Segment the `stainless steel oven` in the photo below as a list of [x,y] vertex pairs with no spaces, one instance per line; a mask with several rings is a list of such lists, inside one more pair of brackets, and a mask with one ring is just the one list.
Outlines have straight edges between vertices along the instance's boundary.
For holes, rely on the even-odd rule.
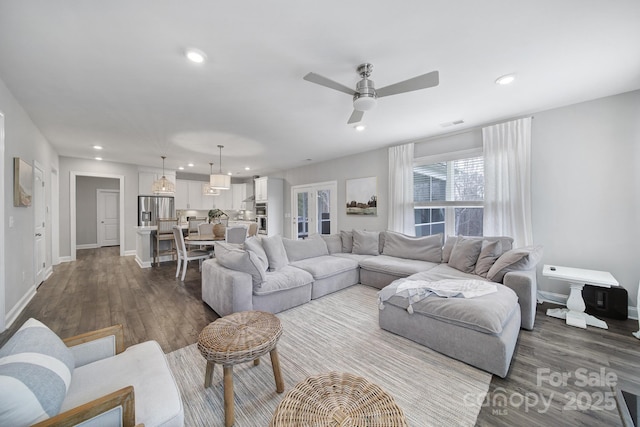
[[267,235],[268,233],[268,226],[267,217],[265,216],[256,216],[256,221],[258,225],[258,234]]
[[256,203],[255,209],[256,217],[266,217],[267,215],[267,204],[265,203]]

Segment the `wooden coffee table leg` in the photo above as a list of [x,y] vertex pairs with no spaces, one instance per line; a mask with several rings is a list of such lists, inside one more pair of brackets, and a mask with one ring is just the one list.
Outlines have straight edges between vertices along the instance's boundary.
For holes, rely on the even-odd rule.
[[212,383],[212,379],[214,371],[215,363],[210,361],[207,361],[206,367],[205,378],[205,388],[206,388],[210,387]]
[[258,366],[260,363],[260,358],[258,358],[253,361],[254,366]]
[[281,393],[285,390],[284,384],[281,373],[278,354],[275,347],[270,353],[271,360],[276,384],[276,392]]
[[223,366],[224,388],[224,399],[225,421],[225,427],[231,427],[234,423],[234,402],[233,379],[233,365]]

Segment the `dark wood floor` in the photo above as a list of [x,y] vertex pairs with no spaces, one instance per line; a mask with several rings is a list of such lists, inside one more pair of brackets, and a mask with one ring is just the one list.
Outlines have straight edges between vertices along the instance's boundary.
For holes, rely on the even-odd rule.
[[[640,383],[640,342],[630,334],[639,328],[637,321],[618,321],[607,319],[609,331],[590,327],[585,330],[568,326],[562,320],[545,316],[549,304],[539,305],[534,331],[521,331],[509,374],[506,379],[493,377],[488,394],[477,421],[478,426],[622,426],[613,395],[613,383],[625,382],[625,388],[638,387]],[[12,326],[0,336],[1,346],[27,318],[34,317],[44,322],[63,338],[118,323],[124,324],[126,346],[151,339],[156,340],[167,353],[195,342],[201,329],[218,317],[201,299],[200,276],[196,263],[190,264],[184,284],[175,279],[175,263],[165,263],[159,267],[140,270],[133,257],[119,257],[118,247],[78,251],[77,261],[56,266],[53,275],[40,286],[36,295]],[[562,375],[569,375],[563,385],[551,382]],[[590,379],[589,385],[582,385],[584,375]]]
[[77,261],[56,266],[52,275],[39,287],[36,295],[10,328],[0,335],[0,346],[30,317],[36,318],[44,323],[63,338],[116,324],[124,324],[125,346],[152,339],[157,341],[167,353],[196,342],[201,329],[219,316],[201,299],[201,281],[197,263],[193,260],[189,265],[184,283],[175,278],[176,262],[167,262],[158,267],[141,269],[132,257],[119,257],[119,247],[107,247],[98,249],[77,250]]

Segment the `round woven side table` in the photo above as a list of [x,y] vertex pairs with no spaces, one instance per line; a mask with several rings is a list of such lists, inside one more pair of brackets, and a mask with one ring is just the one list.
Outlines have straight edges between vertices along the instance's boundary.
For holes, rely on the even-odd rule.
[[395,402],[393,398],[376,385],[361,377],[349,373],[329,372],[329,373],[308,377],[291,389],[277,407],[270,424],[271,427],[291,427],[304,425],[323,426],[340,426],[385,427],[408,426],[402,410]]
[[229,427],[233,425],[234,421],[233,382],[233,365],[254,360],[254,365],[259,365],[259,358],[269,352],[270,354],[276,386],[276,391],[281,394],[284,390],[284,383],[282,378],[276,344],[282,333],[281,321],[271,313],[256,311],[246,311],[232,314],[218,319],[207,326],[201,331],[198,340],[198,349],[207,361],[205,377],[205,388],[210,387],[215,364],[223,364],[223,377],[225,420],[225,426]]

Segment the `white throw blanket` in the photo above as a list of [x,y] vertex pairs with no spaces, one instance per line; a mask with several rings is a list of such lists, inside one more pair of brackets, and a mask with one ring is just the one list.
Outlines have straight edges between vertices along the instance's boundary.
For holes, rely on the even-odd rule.
[[378,293],[380,309],[384,309],[384,302],[396,295],[402,296],[409,299],[409,305],[407,310],[411,315],[413,312],[412,304],[421,300],[432,294],[442,297],[449,298],[453,297],[464,298],[473,298],[497,292],[497,286],[490,282],[472,279],[447,279],[431,282],[423,280],[404,280],[395,287],[388,286]]

